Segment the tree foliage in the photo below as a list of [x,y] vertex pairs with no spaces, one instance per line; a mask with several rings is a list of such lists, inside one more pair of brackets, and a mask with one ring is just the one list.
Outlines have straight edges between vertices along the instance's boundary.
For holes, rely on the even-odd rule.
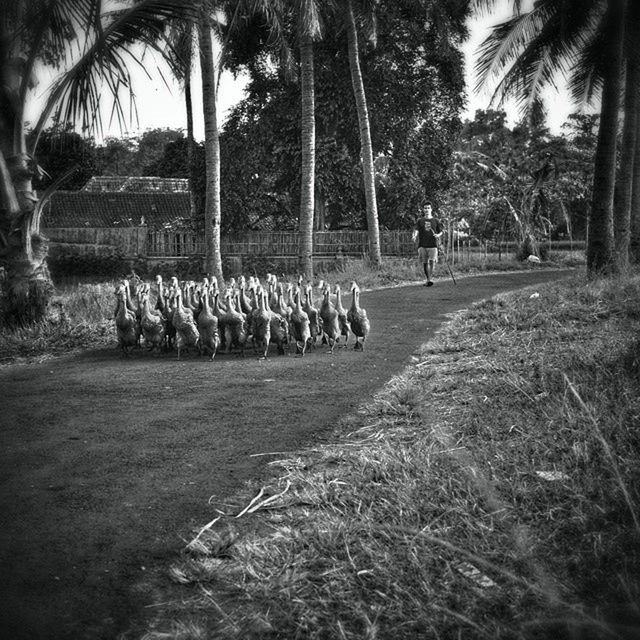
[[[510,95],[518,99],[526,111],[541,104],[543,87],[554,86],[557,75],[564,74],[577,104],[586,104],[600,94],[600,118],[594,159],[593,184],[587,239],[587,270],[590,275],[624,273],[628,270],[632,222],[640,217],[633,191],[640,189],[640,182],[635,181],[633,167],[635,161],[637,120],[640,104],[637,94],[637,65],[639,57],[640,13],[636,0],[538,0],[521,11],[519,0],[514,0],[514,18],[495,26],[482,45],[479,59],[476,64],[480,85],[496,77],[499,81],[494,95],[502,99]],[[624,127],[621,145],[625,159],[622,167],[617,167],[621,107],[624,112]],[[475,7],[492,7],[496,0],[474,0]],[[629,81],[625,84],[622,77],[626,74]]]
[[151,175],[157,175],[154,171],[154,166],[158,164],[162,158],[168,145],[184,137],[184,133],[181,129],[161,128],[153,128],[145,131],[138,135],[122,137],[109,136],[96,148],[97,155],[98,171],[100,175],[140,176]]
[[39,169],[34,179],[34,185],[39,191],[43,191],[57,181],[60,189],[75,190],[81,189],[88,180],[98,172],[97,149],[93,138],[82,136],[73,130],[70,125],[58,125],[46,129],[40,136],[38,152],[38,161]]
[[473,121],[465,121],[455,153],[456,161],[452,169],[452,186],[442,198],[440,211],[457,223],[464,219],[476,237],[488,240],[519,240],[523,245],[523,257],[536,250],[536,245],[543,239],[553,237],[584,238],[592,180],[593,158],[596,143],[595,132],[597,116],[572,115],[562,136],[554,136],[542,125],[532,126],[526,121],[510,129],[506,124],[504,111],[478,110]]
[[[381,3],[378,8],[377,46],[362,51],[361,63],[371,122],[372,141],[376,160],[379,219],[381,226],[395,228],[410,225],[420,205],[446,187],[451,144],[460,125],[458,115],[463,103],[462,55],[456,47],[465,33],[466,1],[439,2],[404,0],[393,3]],[[263,55],[252,55],[247,66],[250,76],[246,99],[235,108],[221,135],[223,211],[235,224],[250,220],[250,224],[289,227],[297,221],[300,174],[299,86]],[[316,86],[316,227],[366,227],[358,126],[348,62],[346,37],[343,31],[327,29],[324,38],[314,46]],[[235,57],[238,64],[248,58],[246,46]],[[267,34],[259,33],[248,42],[267,40]],[[238,149],[251,149],[249,154],[237,154]]]

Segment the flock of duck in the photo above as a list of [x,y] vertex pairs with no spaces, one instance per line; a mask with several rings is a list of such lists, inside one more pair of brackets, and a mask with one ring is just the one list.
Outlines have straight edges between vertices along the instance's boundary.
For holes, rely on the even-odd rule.
[[351,283],[351,303],[348,309],[343,306],[340,286],[336,284],[332,290],[327,282],[320,282],[321,299],[313,301],[313,287],[299,279],[297,283],[281,283],[274,274],[267,274],[264,284],[256,277],[232,279],[221,292],[216,278],[182,282],[173,276],[166,285],[160,275],[156,276],[155,288],[140,279],[134,286],[126,279],[116,289],[115,322],[119,346],[126,357],[134,348],[141,347],[143,339],[148,349],[158,352],[177,352],[178,360],[185,350],[192,349],[213,359],[218,352],[244,354],[247,346],[251,344],[256,355],[266,359],[271,345],[275,345],[278,354],[286,355],[294,342],[297,355],[303,356],[319,342],[327,344],[330,352],[337,346],[348,347],[350,336],[354,337],[354,349],[362,350],[370,330],[370,323],[365,309],[360,306],[360,289],[355,281]]

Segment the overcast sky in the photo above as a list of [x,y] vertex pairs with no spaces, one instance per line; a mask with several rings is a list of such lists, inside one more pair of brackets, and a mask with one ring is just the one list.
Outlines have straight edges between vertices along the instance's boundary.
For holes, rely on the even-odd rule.
[[[138,120],[133,120],[128,128],[131,134],[151,128],[187,128],[183,94],[178,84],[172,81],[168,72],[161,73],[157,70],[158,62],[151,55],[144,63],[152,78],[147,77],[141,69],[133,70]],[[511,14],[511,0],[503,0],[503,9],[470,21],[471,38],[464,45],[466,67],[468,105],[462,117],[472,119],[476,110],[488,108],[491,95],[489,90],[476,95],[473,91],[475,83],[473,67],[479,45],[488,34],[491,26],[508,18]],[[228,112],[244,95],[244,82],[242,77],[235,79],[229,72],[225,72],[221,79],[218,104],[218,115],[219,123],[223,122]],[[548,112],[548,127],[555,133],[559,133],[568,115],[577,109],[570,104],[566,92],[549,91],[545,99]],[[199,140],[203,139],[202,109],[199,79],[193,81],[194,121],[195,137]],[[515,105],[508,103],[503,107],[507,113],[509,123],[514,124],[519,117]],[[105,135],[122,135],[116,122],[108,129],[108,116],[104,116]],[[48,83],[43,77],[40,87],[44,91]]]

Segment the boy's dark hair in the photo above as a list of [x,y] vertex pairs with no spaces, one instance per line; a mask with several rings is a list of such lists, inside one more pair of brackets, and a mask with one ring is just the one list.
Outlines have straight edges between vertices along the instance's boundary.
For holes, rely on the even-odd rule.
[[425,207],[430,206],[432,206],[432,202],[431,201],[427,201],[425,204]]

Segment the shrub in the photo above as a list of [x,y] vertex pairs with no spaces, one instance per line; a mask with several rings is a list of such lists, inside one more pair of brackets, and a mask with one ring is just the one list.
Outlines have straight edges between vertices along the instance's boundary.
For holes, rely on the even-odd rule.
[[114,278],[128,271],[128,264],[122,253],[112,247],[92,247],[90,251],[85,251],[84,247],[69,245],[53,245],[50,249],[47,262],[54,282],[64,277],[80,275],[98,278]]

